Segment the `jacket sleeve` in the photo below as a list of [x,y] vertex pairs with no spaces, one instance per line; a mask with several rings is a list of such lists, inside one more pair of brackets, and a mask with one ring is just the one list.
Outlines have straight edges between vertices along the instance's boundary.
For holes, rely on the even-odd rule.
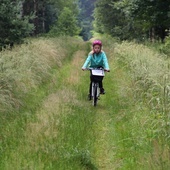
[[103,54],[103,60],[104,68],[108,70],[109,70],[109,66],[106,54],[105,53],[104,51]]
[[91,59],[92,56],[89,54],[83,66],[81,67],[85,69],[86,68],[89,66]]

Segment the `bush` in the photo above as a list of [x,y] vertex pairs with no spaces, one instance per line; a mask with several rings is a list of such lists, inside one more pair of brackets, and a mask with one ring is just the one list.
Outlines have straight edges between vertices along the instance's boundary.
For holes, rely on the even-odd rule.
[[78,27],[78,23],[76,18],[73,13],[69,8],[65,7],[59,17],[57,21],[56,25],[54,25],[49,33],[49,35],[61,35],[74,36],[79,34],[80,32],[80,28]]
[[3,46],[4,47],[7,45],[13,46],[14,43],[17,43],[21,41],[22,39],[23,38],[27,36],[32,32],[34,28],[33,24],[29,23],[29,20],[34,16],[25,16],[23,17],[21,13],[22,9],[22,6],[20,1],[11,2],[11,0],[6,0],[2,2],[0,6],[0,50]]
[[165,40],[165,45],[164,43],[161,49],[162,52],[168,55],[169,58],[170,56],[170,36],[168,36]]

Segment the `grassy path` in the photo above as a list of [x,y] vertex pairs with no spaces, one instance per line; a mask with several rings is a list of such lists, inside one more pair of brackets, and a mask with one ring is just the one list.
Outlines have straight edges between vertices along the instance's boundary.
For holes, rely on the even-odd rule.
[[[89,117],[88,118],[91,124],[93,124],[90,134],[92,136],[90,154],[93,165],[94,164],[95,168],[88,168],[90,169],[109,170],[118,169],[120,165],[120,162],[114,157],[115,153],[116,143],[114,143],[114,136],[115,136],[114,132],[116,131],[115,126],[115,119],[120,116],[118,116],[119,112],[126,108],[125,107],[122,103],[121,105],[119,93],[120,91],[119,87],[122,82],[119,81],[121,80],[126,81],[126,76],[120,68],[117,68],[117,64],[114,60],[113,54],[112,51],[108,45],[108,48],[105,48],[106,54],[110,57],[109,60],[111,71],[110,73],[106,73],[103,83],[106,91],[106,95],[102,95],[101,98],[98,103],[97,107],[94,108],[91,103],[86,100],[85,96],[87,96],[89,84],[88,85],[89,79],[89,73],[85,72],[81,73],[81,78],[80,85],[77,85],[83,88],[80,90],[83,91],[83,96],[81,97],[81,101],[85,101],[85,108],[84,109],[86,113]],[[83,63],[84,61],[84,55],[81,62]],[[82,93],[81,91],[80,94]],[[87,126],[89,125],[84,125]]]
[[[7,125],[0,125],[4,128],[0,135],[0,169],[7,170],[15,169],[18,170],[24,169],[31,170],[54,170],[113,170],[122,169],[120,170],[152,169],[156,156],[161,154],[161,149],[156,147],[158,144],[156,140],[154,141],[155,149],[152,145],[152,139],[151,122],[149,112],[146,107],[140,105],[135,105],[131,92],[128,88],[131,81],[125,69],[121,64],[117,62],[110,47],[106,48],[105,50],[109,57],[111,72],[106,74],[103,82],[106,92],[99,101],[97,107],[93,107],[91,102],[87,100],[87,96],[89,84],[89,72],[81,71],[81,67],[89,50],[88,43],[82,42],[74,52],[73,54],[68,57],[62,67],[53,70],[53,75],[50,81],[39,89],[35,91],[36,95],[34,99],[28,96],[28,100],[31,105],[22,110],[14,119],[6,114],[6,118],[11,118]],[[165,158],[168,156],[167,152],[164,152]],[[162,167],[165,167],[162,162]],[[149,158],[150,162],[147,160]]]
[[110,59],[111,72],[105,75],[104,84],[106,91],[106,95],[102,96],[101,101],[99,101],[99,104],[96,109],[97,110],[96,119],[95,118],[96,123],[95,130],[97,134],[97,137],[95,145],[96,151],[96,156],[95,154],[96,160],[96,164],[98,165],[98,169],[101,170],[111,170],[118,169],[120,165],[120,161],[115,158],[116,150],[117,147],[115,141],[116,131],[117,129],[115,128],[116,118],[119,117],[119,112],[124,109],[124,106],[120,104],[119,91],[118,82],[120,81],[120,77],[123,78],[121,74],[121,70],[117,69],[113,59],[111,61]]
[[[72,57],[59,69],[55,71],[51,80],[47,85],[36,91],[37,97],[30,101],[31,105],[23,110],[21,114],[19,114],[17,119],[8,126],[11,134],[2,145],[4,147],[1,155],[0,168],[5,170],[12,169],[73,169],[110,169],[113,164],[110,159],[110,143],[108,142],[109,138],[109,126],[112,113],[116,111],[113,107],[113,100],[110,94],[114,90],[112,85],[108,85],[112,76],[108,74],[105,79],[107,95],[101,97],[97,107],[95,109],[87,99],[87,93],[89,85],[89,73],[81,71],[81,66],[84,62],[88,47],[84,43],[80,49],[74,53]],[[30,115],[30,110],[32,115]]]

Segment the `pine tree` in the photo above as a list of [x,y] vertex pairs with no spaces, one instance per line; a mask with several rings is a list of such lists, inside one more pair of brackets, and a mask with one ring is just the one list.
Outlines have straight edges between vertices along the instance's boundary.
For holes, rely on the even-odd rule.
[[80,32],[80,28],[78,26],[78,22],[72,11],[67,7],[65,7],[59,16],[58,21],[57,19],[56,26],[55,24],[50,32],[51,35],[67,35],[71,36],[78,35]]
[[2,47],[6,45],[13,45],[13,43],[17,43],[21,41],[22,39],[23,38],[29,35],[33,30],[34,29],[33,24],[30,24],[29,21],[32,18],[29,16],[23,16],[23,6],[22,1],[16,0],[17,1],[5,0],[1,0],[0,11],[0,47]]

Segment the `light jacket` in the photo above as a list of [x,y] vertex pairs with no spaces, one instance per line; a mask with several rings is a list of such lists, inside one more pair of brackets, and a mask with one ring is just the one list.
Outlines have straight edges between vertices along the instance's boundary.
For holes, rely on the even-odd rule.
[[94,53],[94,55],[91,51],[89,54],[82,68],[85,69],[89,67],[93,68],[102,67],[107,70],[109,70],[109,66],[108,61],[106,55],[104,51],[102,51],[98,54]]

